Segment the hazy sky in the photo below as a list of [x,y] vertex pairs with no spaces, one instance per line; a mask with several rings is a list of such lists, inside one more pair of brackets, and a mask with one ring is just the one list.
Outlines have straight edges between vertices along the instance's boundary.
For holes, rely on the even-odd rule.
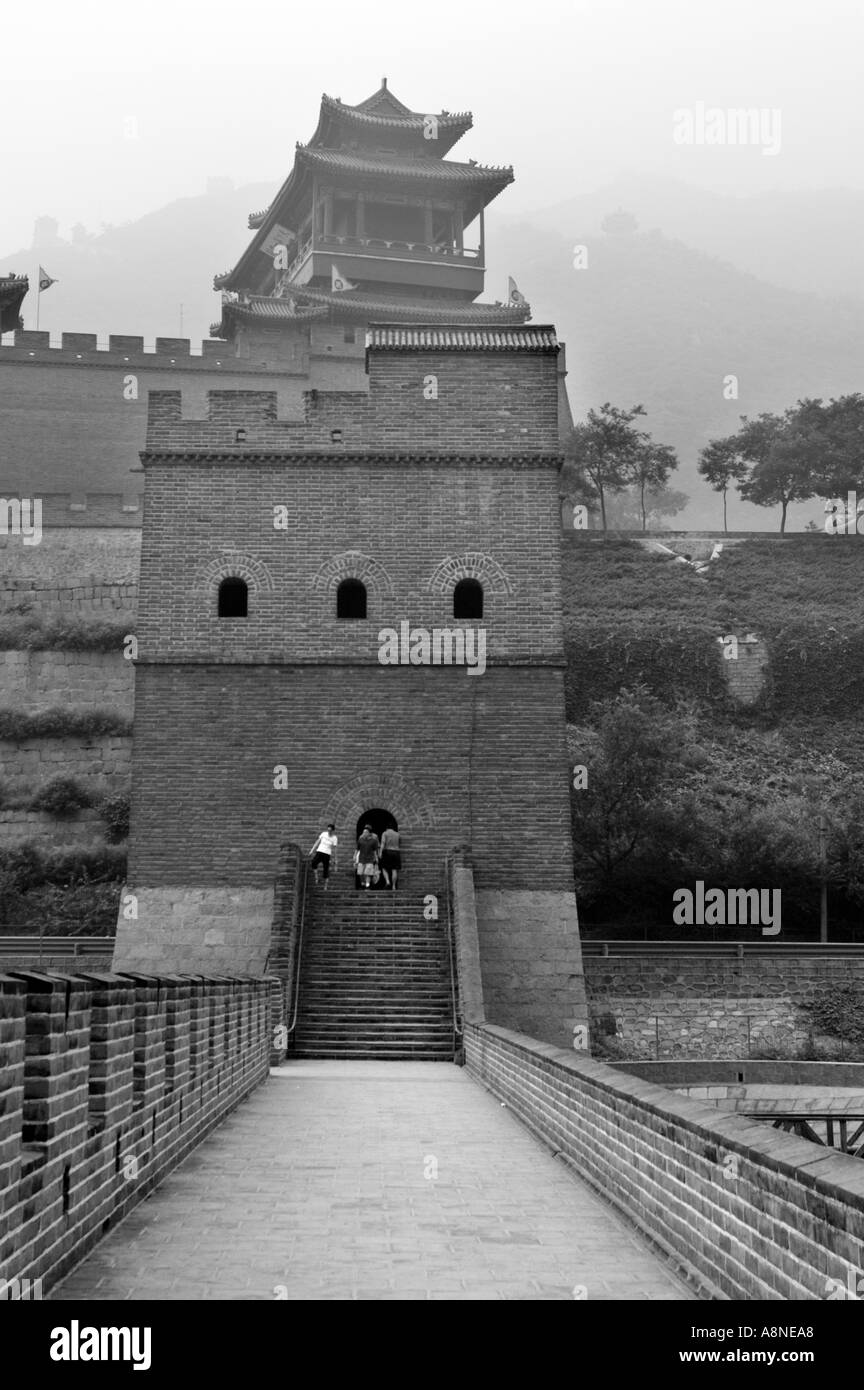
[[[2,20],[0,255],[30,244],[33,219],[48,212],[59,219],[64,236],[77,221],[90,229],[139,217],[176,198],[202,192],[207,175],[229,175],[239,182],[282,179],[291,168],[294,142],[312,136],[322,90],[353,104],[372,94],[384,73],[399,98],[420,111],[473,109],[476,126],[452,157],[515,165],[517,184],[507,192],[507,212],[554,203],[627,170],[668,173],[719,191],[745,193],[774,188],[864,187],[864,102],[861,97],[864,44],[864,0],[543,0],[398,0],[330,0],[325,4],[264,0],[245,5],[184,0],[43,0],[39,5],[10,0]],[[680,145],[673,140],[673,110],[706,107],[780,110],[780,152],[772,157],[756,146]]]

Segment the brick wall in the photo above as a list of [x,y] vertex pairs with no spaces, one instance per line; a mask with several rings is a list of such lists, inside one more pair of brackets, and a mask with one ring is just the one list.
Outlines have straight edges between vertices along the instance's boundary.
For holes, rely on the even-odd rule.
[[[856,1289],[864,1271],[864,1181],[859,1160],[792,1137],[736,1115],[726,1115],[578,1055],[492,1026],[466,1027],[466,1063],[470,1071],[594,1187],[665,1250],[678,1266],[699,1281],[707,1298],[787,1300],[823,1299]],[[588,1287],[588,1300],[604,1295]]]
[[585,957],[585,979],[595,1035],[605,1033],[630,1056],[646,1058],[743,1057],[766,1050],[795,1051],[807,1042],[813,1029],[802,1004],[837,985],[855,979],[864,982],[864,960],[775,957],[680,957],[674,960],[618,957]]
[[[0,496],[86,493],[115,495],[120,516],[105,516],[100,524],[123,524],[122,499],[140,496],[144,484],[138,456],[145,439],[148,391],[180,387],[194,410],[207,390],[243,385],[278,387],[285,408],[301,413],[301,390],[306,384],[304,364],[235,359],[231,345],[223,342],[205,343],[202,356],[191,356],[189,340],[159,339],[156,352],[143,352],[143,338],[114,336],[110,349],[98,352],[95,335],[64,335],[64,348],[49,348],[47,333],[17,333],[14,346],[0,346]],[[52,508],[52,524],[76,525],[76,513],[57,514]],[[128,400],[130,376],[136,381],[137,396]]]
[[[767,643],[753,634],[723,634],[737,636],[737,657],[722,655],[722,668],[730,695],[736,703],[746,706],[755,703],[761,695],[770,672],[770,659]],[[736,651],[731,645],[727,650]]]
[[[307,849],[328,819],[350,840],[359,816],[376,806],[392,810],[403,838],[407,885],[420,857],[435,868],[437,893],[443,856],[457,840],[471,840],[478,888],[535,885],[541,878],[548,890],[573,890],[561,672],[547,669],[498,668],[472,678],[460,668],[216,666],[137,666],[129,884],[272,885],[282,840],[296,840]],[[276,766],[287,768],[285,789],[273,789]]]
[[[440,462],[343,464],[317,460],[188,465],[154,464],[148,468],[147,518],[142,553],[138,634],[142,662],[161,658],[236,661],[378,663],[379,631],[407,620],[417,627],[485,627],[488,664],[510,660],[563,662],[555,467],[539,464]],[[458,574],[476,574],[486,589],[483,623],[454,622],[451,598]],[[336,619],[336,586],[346,573],[360,576],[368,589],[368,620],[347,623]],[[218,581],[229,574],[241,574],[250,586],[249,618],[229,622],[217,616]],[[289,530],[273,529],[276,506],[287,507]]]
[[24,972],[0,977],[0,1281],[42,1278],[46,1289],[82,1258],[108,1227],[122,1217],[268,1075],[271,980],[56,975]]

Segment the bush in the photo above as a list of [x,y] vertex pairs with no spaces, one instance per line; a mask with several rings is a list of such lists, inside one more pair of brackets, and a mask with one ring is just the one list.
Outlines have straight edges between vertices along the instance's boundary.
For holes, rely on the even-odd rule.
[[81,809],[93,805],[93,799],[88,790],[73,778],[57,778],[45,785],[29,802],[28,809],[32,811],[41,811],[58,818],[72,817]]
[[99,805],[98,810],[106,826],[106,839],[111,844],[116,844],[126,839],[129,833],[130,801],[128,795],[118,795],[103,800]]
[[131,732],[131,720],[110,710],[80,710],[65,708],[54,708],[32,713],[11,709],[0,709],[0,739],[12,742],[20,742],[36,738],[91,737],[96,736],[128,736]]
[[801,1005],[810,1017],[814,1032],[837,1038],[854,1045],[864,1045],[864,986],[856,982],[840,982]]
[[123,642],[134,622],[134,615],[130,613],[127,618],[114,621],[89,621],[72,617],[45,620],[36,615],[12,618],[4,617],[0,622],[0,650],[77,651],[115,651],[119,654],[123,648]]

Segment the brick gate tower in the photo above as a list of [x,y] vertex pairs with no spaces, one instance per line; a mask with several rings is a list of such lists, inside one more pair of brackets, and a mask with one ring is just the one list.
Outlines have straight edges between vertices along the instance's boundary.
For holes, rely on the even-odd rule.
[[302,416],[284,408],[278,391],[209,391],[206,400],[177,391],[151,392],[145,453],[145,507],[140,581],[129,878],[118,925],[115,968],[257,974],[266,968],[283,898],[273,887],[283,872],[286,844],[308,848],[330,820],[340,836],[342,890],[349,892],[356,830],[367,819],[397,826],[404,850],[403,890],[419,904],[446,884],[445,861],[459,847],[459,910],[473,936],[487,1018],[564,1045],[587,1018],[573,881],[565,726],[559,499],[561,352],[553,328],[487,318],[465,297],[463,322],[372,323],[365,332],[365,390],[308,390]]

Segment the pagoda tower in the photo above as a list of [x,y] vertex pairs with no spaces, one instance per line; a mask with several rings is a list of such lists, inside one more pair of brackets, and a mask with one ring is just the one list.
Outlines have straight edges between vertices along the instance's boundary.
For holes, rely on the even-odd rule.
[[387,87],[386,77],[378,91],[355,107],[324,94],[317,127],[308,144],[297,144],[294,166],[269,208],[249,218],[256,235],[233,270],[215,278],[214,285],[223,292],[223,317],[210,331],[233,344],[235,356],[305,368],[312,386],[362,388],[365,331],[370,321],[444,323],[491,327],[521,324],[530,317],[530,307],[516,290],[507,304],[478,302],[485,276],[485,208],[513,179],[512,168],[458,162],[445,157],[472,125],[470,112],[426,114],[408,109]]

